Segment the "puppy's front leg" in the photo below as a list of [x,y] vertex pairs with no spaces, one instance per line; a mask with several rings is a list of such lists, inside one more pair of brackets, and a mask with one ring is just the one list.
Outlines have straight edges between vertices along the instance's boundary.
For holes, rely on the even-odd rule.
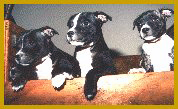
[[10,72],[10,80],[12,81],[11,86],[12,84],[12,90],[15,92],[17,92],[23,89],[27,81],[24,76],[22,72],[18,71],[19,70],[15,67],[11,69]]
[[141,53],[142,61],[141,59],[140,64],[141,68],[133,68],[129,70],[128,74],[131,74],[140,73],[153,72],[154,71],[153,66],[151,63],[151,59],[149,55],[144,52],[144,50],[142,50],[142,55]]
[[85,78],[84,92],[85,96],[87,99],[87,100],[91,100],[96,96],[97,92],[97,83],[98,79],[102,76],[102,71],[100,69],[94,68],[95,69],[91,69],[87,74]]
[[65,84],[67,78],[68,79],[73,79],[73,76],[66,72],[62,72],[62,73],[55,75],[52,77],[52,84],[54,88],[54,89],[59,90],[61,90]]
[[150,55],[146,54],[144,50],[143,50],[141,55],[142,59],[140,63],[140,64],[146,71],[147,72],[153,72],[154,71],[153,64],[152,66]]
[[73,73],[71,64],[66,60],[60,60],[62,61],[58,61],[54,67],[53,71],[52,72],[52,84],[54,88],[54,89],[59,90],[61,90],[65,84],[67,78],[68,79],[73,79],[72,73],[73,75]]

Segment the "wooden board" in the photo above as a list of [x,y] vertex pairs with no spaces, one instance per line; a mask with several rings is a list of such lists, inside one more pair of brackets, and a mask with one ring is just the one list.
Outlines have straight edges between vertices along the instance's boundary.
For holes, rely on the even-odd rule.
[[68,80],[67,79],[66,84],[62,90],[58,91],[54,90],[50,80],[37,80],[29,81],[21,92],[16,93],[12,92],[10,84],[5,87],[5,104],[59,104],[66,105],[73,104],[77,105],[82,104],[90,104],[99,105],[103,104],[108,105],[115,105],[138,104],[174,104],[174,72],[160,72],[162,73],[150,72],[152,73],[142,74],[130,74],[110,75],[101,77],[98,82],[98,93],[95,98],[91,102],[86,100],[83,92],[84,78],[77,78],[72,80]]

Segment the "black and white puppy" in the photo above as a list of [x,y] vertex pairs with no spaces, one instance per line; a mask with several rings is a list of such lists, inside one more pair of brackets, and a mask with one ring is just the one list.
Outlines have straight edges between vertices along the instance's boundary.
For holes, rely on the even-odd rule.
[[[157,72],[166,71],[170,71],[174,66],[174,41],[171,37],[166,34],[166,21],[168,17],[172,17],[170,16],[175,12],[171,9],[161,9],[157,10],[150,10],[143,13],[136,18],[133,23],[134,27],[133,29],[137,26],[140,36],[143,40],[145,40],[143,45],[142,46],[142,51],[143,51],[142,55],[141,66],[145,69],[141,71],[147,72],[152,71]],[[137,72],[132,69],[130,72]]]
[[76,46],[75,52],[74,55],[79,62],[79,63],[81,70],[81,77],[85,77],[84,93],[87,100],[92,100],[95,96],[97,92],[97,82],[100,77],[106,74],[106,72],[114,72],[115,70],[114,65],[113,67],[112,59],[110,54],[109,49],[104,40],[101,27],[102,27],[103,23],[105,23],[109,20],[113,19],[108,15],[103,12],[97,12],[99,11],[95,12],[84,12],[76,14],[70,17],[69,21],[68,21],[67,25],[69,28],[67,35],[67,39],[68,43]]
[[60,87],[64,84],[66,79],[71,79],[76,76],[80,75],[80,69],[78,61],[73,57],[59,49],[55,46],[51,40],[51,37],[58,33],[57,31],[50,27],[46,26],[38,29],[28,30],[22,33],[18,38],[15,45],[16,51],[15,62],[16,62],[14,67],[10,69],[10,79],[12,82],[12,89],[15,91],[19,91],[23,89],[25,85],[28,80],[41,79],[46,79],[51,80],[52,78],[52,85],[53,85],[55,89],[60,89]]

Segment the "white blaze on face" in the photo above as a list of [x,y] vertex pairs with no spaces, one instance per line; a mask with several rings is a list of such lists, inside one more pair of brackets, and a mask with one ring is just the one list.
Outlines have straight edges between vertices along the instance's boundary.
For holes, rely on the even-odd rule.
[[73,27],[68,30],[68,32],[71,31],[75,31],[75,29],[77,25],[78,20],[81,13],[77,14],[73,20]]
[[72,28],[69,29],[68,32],[73,31],[74,33],[75,34],[71,37],[67,36],[67,40],[70,40],[72,37],[72,41],[70,41],[71,44],[77,46],[81,46],[85,43],[83,42],[78,42],[76,41],[77,37],[76,30],[75,29],[77,25],[78,20],[81,13],[77,14],[73,20],[73,24]]
[[[24,40],[25,34],[22,38],[21,48],[20,49],[16,54],[17,57],[17,54],[20,58],[24,60],[25,58],[23,55],[25,54],[22,50],[24,46]],[[15,58],[16,63],[20,64],[24,66],[28,66],[30,64],[24,64],[18,63],[20,62],[16,59]]]

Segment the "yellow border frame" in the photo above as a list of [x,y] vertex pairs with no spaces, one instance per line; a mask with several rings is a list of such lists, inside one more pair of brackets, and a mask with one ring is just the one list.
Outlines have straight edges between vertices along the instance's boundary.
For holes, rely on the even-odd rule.
[[[33,0],[28,1],[26,0],[4,0],[4,3],[2,4],[0,4],[0,13],[1,11],[0,18],[0,25],[1,23],[0,30],[0,45],[4,45],[4,22],[4,4],[170,4],[174,4],[174,10],[175,14],[173,15],[176,15],[177,11],[176,3],[175,0],[101,0],[103,1],[95,0],[53,0],[54,1],[48,0],[44,0],[46,1],[40,0],[41,1]],[[113,109],[124,109],[122,108],[131,109],[176,109],[177,105],[176,104],[177,98],[176,89],[176,83],[175,85],[174,92],[174,96],[175,102],[174,100],[174,105],[130,105],[124,106],[120,105],[116,106],[100,106],[94,105],[96,106],[84,105],[42,105],[9,105],[4,105],[4,61],[0,61],[1,65],[0,66],[1,71],[0,76],[0,89],[1,87],[0,94],[0,108],[11,109],[11,108],[16,109],[16,108],[21,109],[27,108],[40,109],[38,108],[46,109],[50,108],[61,109],[69,108],[76,109],[83,108],[88,109],[92,108]],[[0,49],[1,53],[0,54],[0,60],[4,60],[4,55],[3,57],[4,51],[4,46],[1,46]],[[177,80],[177,75],[178,74],[174,73],[175,77],[175,84]],[[175,21],[175,30],[177,29],[177,25]],[[177,40],[176,35],[177,33],[175,32],[175,40]],[[176,17],[173,19],[177,19],[177,16],[173,16]],[[176,66],[176,62],[175,60],[175,64]],[[176,68],[175,66],[175,70],[176,72]],[[175,45],[176,47],[176,42]],[[176,56],[175,58],[176,61]],[[176,51],[175,54],[176,55]]]

